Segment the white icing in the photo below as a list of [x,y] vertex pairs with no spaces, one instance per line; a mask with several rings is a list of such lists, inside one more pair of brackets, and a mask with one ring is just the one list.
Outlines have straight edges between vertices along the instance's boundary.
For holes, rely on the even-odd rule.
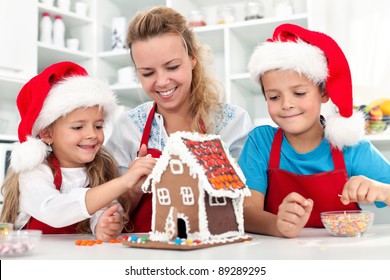
[[[152,172],[147,178],[142,186],[143,192],[151,192],[156,194],[156,183],[159,183],[162,175],[169,165],[173,174],[181,174],[179,166],[186,164],[189,168],[189,175],[194,179],[198,178],[199,197],[197,202],[198,206],[199,232],[190,233],[190,225],[188,217],[181,213],[177,213],[177,217],[181,218],[186,222],[187,236],[188,239],[197,240],[210,244],[231,241],[241,238],[246,238],[244,228],[243,203],[245,196],[251,196],[248,187],[231,189],[215,189],[209,181],[203,166],[199,164],[195,156],[184,143],[182,138],[194,141],[199,141],[203,145],[203,141],[207,141],[220,140],[220,136],[214,135],[201,135],[197,133],[183,132],[172,133],[165,147]],[[208,228],[208,222],[205,203],[205,191],[209,196],[231,198],[235,216],[238,227],[238,231],[231,231],[216,235],[212,235]],[[173,228],[176,228],[177,221],[173,221],[173,207],[171,207],[165,226],[165,232],[159,232],[155,230],[156,209],[157,195],[153,195],[152,222],[152,230],[150,233],[150,239],[154,241],[167,242],[172,239]],[[230,155],[222,140],[221,142],[225,153],[232,167],[241,181],[245,184],[246,180],[240,168],[237,163]],[[179,157],[173,160],[172,156]]]

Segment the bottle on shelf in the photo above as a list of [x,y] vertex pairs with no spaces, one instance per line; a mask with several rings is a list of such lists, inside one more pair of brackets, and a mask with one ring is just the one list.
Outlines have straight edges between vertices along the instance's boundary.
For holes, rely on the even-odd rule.
[[62,16],[58,15],[54,17],[56,18],[55,19],[53,25],[53,44],[57,47],[65,47],[65,25],[63,21]]
[[48,12],[44,12],[46,13],[43,13],[40,21],[40,36],[39,40],[44,43],[51,44],[52,44],[52,35],[53,25],[52,21]]

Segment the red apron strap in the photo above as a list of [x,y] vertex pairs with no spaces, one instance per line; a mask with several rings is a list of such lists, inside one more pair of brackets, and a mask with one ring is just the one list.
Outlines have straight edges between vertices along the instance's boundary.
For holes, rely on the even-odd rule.
[[56,190],[60,191],[62,183],[62,175],[59,162],[57,158],[53,155],[55,154],[51,154],[48,158],[49,164],[50,162],[49,166],[51,166],[54,177],[54,183],[56,187]]
[[338,170],[338,169],[342,170],[346,170],[346,168],[343,153],[342,151],[332,146],[331,145],[331,150],[334,166],[334,170]]
[[149,113],[144,130],[141,140],[139,149],[141,148],[142,144],[144,144],[148,147],[148,143],[153,119],[155,111],[157,106],[156,102],[154,102],[153,106],[150,112]]
[[274,168],[279,168],[280,160],[280,151],[282,143],[283,137],[283,133],[282,129],[279,128],[275,134],[271,149],[269,163],[268,167],[269,169]]

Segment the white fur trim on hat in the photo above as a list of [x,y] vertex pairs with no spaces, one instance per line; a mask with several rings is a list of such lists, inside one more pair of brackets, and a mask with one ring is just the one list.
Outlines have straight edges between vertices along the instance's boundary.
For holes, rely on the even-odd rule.
[[346,146],[352,146],[356,145],[359,141],[363,139],[365,132],[365,121],[364,114],[359,111],[354,111],[351,117],[345,118],[336,113],[326,117],[325,136],[332,145],[340,150]]
[[251,56],[248,66],[251,78],[255,83],[260,84],[260,77],[266,72],[272,70],[292,70],[305,75],[308,79],[313,81],[318,84],[325,81],[328,75],[328,67],[326,58],[322,50],[299,39],[297,42],[283,42],[279,41],[269,42],[265,42],[256,48]]
[[42,108],[32,128],[32,135],[35,136],[43,129],[47,127],[59,118],[66,115],[74,110],[78,108],[85,108],[95,106],[97,105],[104,109],[105,116],[105,120],[109,122],[114,119],[115,112],[118,107],[116,97],[107,84],[97,79],[92,78],[88,76],[74,76],[65,79],[57,84],[53,86],[45,100]]
[[41,140],[36,138],[31,137],[27,137],[26,141],[22,143],[15,143],[11,153],[11,157],[10,166],[13,171],[17,173],[24,171],[30,170],[42,163],[45,159],[49,151],[49,147]]

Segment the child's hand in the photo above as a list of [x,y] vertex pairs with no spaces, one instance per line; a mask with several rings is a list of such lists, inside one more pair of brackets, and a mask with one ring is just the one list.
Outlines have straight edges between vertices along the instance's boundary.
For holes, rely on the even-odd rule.
[[150,174],[157,160],[149,155],[146,156],[137,158],[130,163],[129,168],[125,174],[123,175],[126,181],[126,186],[127,184],[128,188],[132,188],[137,185],[137,182],[142,178]]
[[309,218],[313,208],[313,200],[305,198],[297,193],[293,192],[286,196],[282,203],[279,207],[276,224],[277,228],[282,235],[286,237],[296,237],[304,226],[305,226]]
[[347,182],[344,186],[341,196],[341,202],[346,205],[352,202],[368,203],[372,203],[375,201],[380,201],[384,202],[388,204],[390,200],[390,186],[368,178],[364,176],[352,176]]
[[96,238],[106,242],[113,238],[117,238],[122,231],[124,226],[123,219],[123,213],[119,213],[119,204],[114,204],[104,211],[100,217],[96,226],[95,232]]

